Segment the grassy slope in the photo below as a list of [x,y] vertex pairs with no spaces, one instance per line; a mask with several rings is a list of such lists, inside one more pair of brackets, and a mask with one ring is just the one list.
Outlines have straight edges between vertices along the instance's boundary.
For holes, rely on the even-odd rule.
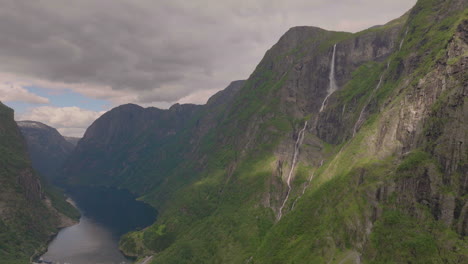
[[[173,199],[164,207],[166,212],[158,221],[157,225],[165,225],[167,234],[181,242],[173,248],[168,250],[166,255],[161,257],[166,264],[192,258],[191,254],[174,260],[175,255],[170,253],[185,250],[202,254],[200,242],[205,250],[203,261],[208,261],[208,257],[216,252],[216,259],[222,258],[224,263],[236,263],[246,256],[240,252],[254,250],[259,239],[273,223],[274,216],[270,210],[256,206],[262,195],[258,190],[262,190],[273,169],[274,159],[272,152],[282,138],[296,125],[303,120],[292,120],[277,109],[278,103],[277,92],[287,77],[287,73],[282,76],[275,76],[268,68],[268,62],[263,61],[257,68],[245,85],[229,111],[220,113],[217,118],[220,123],[202,139],[198,155],[207,157],[206,166],[202,173],[198,174],[194,183],[187,186],[187,174],[194,178],[193,171],[183,169],[168,179],[172,186],[186,185],[171,195]],[[243,154],[237,141],[242,137],[256,119],[262,119],[259,131],[250,137],[254,147],[247,154]],[[129,254],[145,250],[133,248],[135,244],[142,244],[141,238],[150,237],[133,232],[122,240],[122,247]],[[322,42],[333,43],[330,39],[339,38],[344,33],[325,33]],[[224,229],[241,228],[240,232],[232,231],[232,235],[247,234],[245,238],[226,236]],[[200,232],[213,235],[210,239],[203,238],[204,242],[192,239]],[[158,251],[162,248],[151,248],[153,237],[143,242],[150,250]],[[236,168],[233,175],[227,176],[226,169],[234,163]],[[152,194],[145,196],[145,200],[153,200]],[[201,224],[194,230],[194,221]],[[259,223],[250,216],[258,216]],[[185,243],[182,234],[190,241]],[[159,230],[158,226],[147,231]],[[273,60],[281,61],[281,56]],[[137,243],[131,240],[136,237]],[[223,240],[227,244],[220,244]],[[246,245],[242,241],[249,241]],[[160,236],[164,239],[168,236]]]
[[[394,194],[385,201],[376,201],[375,195],[381,186],[392,186],[393,182],[416,180],[427,171],[442,179],[441,164],[427,152],[415,151],[402,160],[392,154],[383,160],[373,154],[368,142],[373,140],[383,125],[383,114],[370,118],[363,129],[351,142],[347,143],[331,162],[318,170],[318,175],[312,182],[312,188],[297,205],[296,209],[273,228],[258,251],[255,263],[339,263],[349,251],[358,248],[363,254],[364,263],[462,263],[467,260],[468,242],[435,218],[428,206],[417,204],[420,215],[413,215],[415,205]],[[428,22],[438,10],[427,6],[435,5],[434,1],[420,1],[416,9],[421,11],[413,15],[408,23],[410,28],[409,40],[401,51],[390,58],[391,62],[388,76],[383,86],[376,96],[381,104],[390,97],[398,99],[385,109],[389,109],[399,105],[401,97],[392,91],[404,82],[402,76],[397,76],[399,61],[416,50],[421,60],[412,74],[404,79],[417,80],[430,72],[438,60],[444,60],[447,44],[451,39],[461,17],[467,18],[463,11],[448,17],[436,24]],[[343,102],[359,93],[359,89],[355,89],[353,83],[363,83],[362,90],[369,79],[374,79],[381,73],[369,71],[373,76],[360,75],[361,68],[356,73],[346,89],[340,92]],[[375,223],[370,238],[366,238],[365,232],[370,220],[376,212],[374,207],[377,202],[381,216]],[[435,105],[447,105],[448,97],[440,97]],[[458,185],[442,187],[447,191],[457,193]],[[429,139],[426,145],[420,147],[430,152],[432,143]],[[431,110],[435,113],[441,110],[436,107]],[[426,127],[429,131],[433,131],[434,127]],[[430,44],[420,44],[428,40]],[[448,29],[442,25],[450,25]]]
[[[433,69],[436,61],[442,57],[461,14],[446,16],[443,20],[434,22],[432,18],[448,8],[449,3],[441,4],[431,0],[418,2],[408,21],[409,32],[402,50],[389,58],[390,62],[382,87],[376,93],[372,92],[385,68],[385,64],[372,62],[362,66],[353,74],[353,78],[337,96],[336,107],[355,99],[361,109],[369,99],[373,105],[371,115],[354,139],[333,149],[338,151],[319,169],[306,164],[300,165],[294,186],[302,186],[309,173],[316,172],[311,186],[298,201],[295,208],[276,224],[274,212],[260,203],[266,184],[275,168],[276,159],[271,152],[280,140],[303,120],[293,120],[279,110],[276,91],[289,75],[275,76],[264,64],[260,64],[245,86],[230,112],[220,115],[221,124],[203,139],[200,152],[206,155],[208,167],[194,177],[189,165],[169,180],[182,182],[186,173],[192,173],[191,184],[179,184],[169,203],[163,205],[163,213],[155,225],[142,232],[131,233],[122,239],[122,248],[128,252],[142,255],[159,252],[152,263],[246,263],[314,263],[337,263],[358,251],[366,262],[379,263],[397,263],[407,259],[413,263],[438,263],[444,261],[455,263],[460,260],[467,245],[452,230],[439,223],[424,207],[418,211],[427,213],[426,217],[408,215],[410,204],[398,204],[392,196],[376,202],[375,192],[398,181],[405,170],[399,165],[402,161],[398,156],[394,156],[392,146],[385,146],[378,153],[371,148],[388,114],[393,114],[402,96],[397,88],[409,79],[413,84]],[[236,148],[235,140],[259,119],[264,121],[252,137],[254,147],[246,154]],[[353,37],[337,33],[324,39],[322,53],[338,40]],[[416,59],[415,68],[401,73],[402,62],[410,56]],[[280,61],[287,55],[304,56],[299,47],[273,59]],[[228,177],[225,169],[235,164],[234,173]],[[298,193],[293,194],[287,207],[289,211]],[[370,227],[369,222],[373,223],[373,233],[369,237],[366,231]],[[423,165],[438,168],[434,161]],[[421,163],[416,163],[416,167],[408,169],[418,171]],[[145,199],[153,200],[149,194]],[[387,240],[388,234],[395,234]],[[356,111],[356,121],[360,111]]]

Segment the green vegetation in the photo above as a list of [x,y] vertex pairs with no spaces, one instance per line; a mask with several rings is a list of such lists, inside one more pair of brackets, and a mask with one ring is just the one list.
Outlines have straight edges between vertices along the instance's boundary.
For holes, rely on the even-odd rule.
[[356,195],[355,184],[351,177],[336,177],[307,194],[298,202],[294,211],[290,212],[276,225],[272,229],[262,243],[254,258],[256,263],[326,263],[334,258],[336,253],[352,245],[359,236],[365,235],[356,233],[361,232],[364,219],[362,219],[367,203],[364,196]]
[[376,222],[371,238],[371,251],[375,251],[375,258],[371,263],[421,263],[461,263],[462,259],[460,255],[464,242],[458,238],[456,233],[448,229],[441,224],[429,219],[422,220],[412,217],[405,212],[398,209],[385,208],[381,219]]
[[[411,216],[412,201],[404,200],[398,208],[394,207],[396,197],[376,197],[385,185],[420,177],[426,168],[439,167],[429,153],[424,151],[414,151],[401,161],[391,154],[384,159],[373,155],[368,139],[377,136],[383,118],[376,114],[371,115],[359,133],[354,139],[339,146],[325,144],[324,152],[333,155],[318,171],[306,164],[299,164],[293,184],[295,190],[287,207],[296,201],[295,209],[287,212],[281,221],[276,222],[274,212],[265,205],[267,193],[274,194],[280,192],[280,186],[271,183],[269,189],[265,190],[265,184],[273,180],[275,159],[271,154],[282,137],[299,125],[278,108],[277,93],[289,75],[276,76],[270,71],[259,67],[244,87],[228,113],[223,118],[220,126],[206,135],[201,148],[208,159],[208,166],[193,183],[175,193],[165,212],[154,226],[140,232],[132,233],[133,238],[125,243],[134,245],[143,244],[153,252],[159,252],[152,263],[339,263],[355,255],[360,255],[364,263],[399,263],[407,260],[413,263],[455,263],[460,260],[461,251],[452,249],[466,247],[466,242],[460,239],[450,228],[439,223],[426,207],[421,205],[417,212],[425,212],[423,219]],[[355,116],[369,100],[384,70],[384,63],[369,62],[360,66],[353,74],[350,82],[337,94],[338,104],[355,104]],[[408,55],[414,40],[410,29],[405,49],[390,58],[390,67],[384,78],[381,88],[374,94],[376,104],[382,107],[405,77],[398,70],[399,60]],[[244,155],[236,146],[238,141],[251,124],[263,120],[251,138],[253,147]],[[315,176],[305,194],[295,201],[312,171]],[[439,44],[448,40],[450,33],[434,41]],[[393,23],[397,26],[406,21],[406,17]],[[275,200],[270,197],[268,203],[274,207]],[[417,67],[414,72],[428,72]],[[302,54],[297,47],[293,54]],[[386,27],[372,29],[373,33]],[[328,48],[336,41],[330,40]]]
[[345,87],[337,93],[340,98],[340,103],[347,104],[351,102],[351,100],[359,100],[358,105],[361,105],[371,94],[378,84],[380,76],[384,69],[383,65],[372,61],[361,66],[355,70],[352,74],[351,80],[347,83]]
[[[412,10],[407,23],[408,35],[406,36],[404,44],[401,50],[393,55],[391,59],[390,70],[390,74],[395,80],[404,77],[401,73],[402,70],[412,71],[413,85],[416,86],[420,78],[429,72],[430,69],[445,55],[447,46],[460,22],[468,17],[468,11],[463,9],[450,9],[451,1],[429,0],[422,1],[418,1],[416,5]],[[385,97],[395,87],[394,83],[389,83],[382,91],[381,97]],[[403,69],[403,64],[408,64],[409,60],[413,60],[417,67],[413,69]],[[445,14],[441,15],[442,11]]]
[[[410,13],[384,26],[373,28],[357,34],[331,33],[318,33],[317,39],[307,38],[288,50],[270,50],[238,94],[222,108],[203,108],[194,114],[173,136],[159,137],[146,134],[137,136],[113,150],[119,154],[104,162],[106,166],[115,163],[124,168],[106,184],[128,188],[143,195],[143,199],[159,209],[160,217],[151,227],[124,235],[120,247],[127,254],[138,256],[155,254],[153,263],[342,263],[360,255],[363,263],[464,263],[467,241],[457,229],[463,219],[459,214],[466,201],[466,190],[460,190],[466,158],[461,153],[459,161],[450,156],[454,152],[452,136],[459,136],[447,129],[457,127],[464,116],[458,112],[463,105],[460,101],[460,88],[455,79],[447,82],[447,91],[433,94],[438,100],[427,102],[433,87],[422,85],[415,89],[421,78],[434,71],[437,62],[446,61],[446,49],[463,11],[449,7],[456,1],[421,0]],[[382,39],[389,31],[396,28],[401,31],[394,44],[405,38],[403,47],[379,62],[369,61],[341,70],[352,77],[332,98],[325,112],[320,113],[309,111],[315,107],[308,101],[297,107],[293,100],[281,98],[296,87],[294,83],[302,80],[300,67],[312,61],[327,61],[332,44],[351,40],[355,37]],[[285,198],[287,187],[282,178],[290,167],[291,148],[298,129],[307,121],[316,121],[317,115],[321,122],[326,118],[329,126],[342,125],[337,133],[344,139],[339,145],[322,142],[315,134],[314,126],[309,127],[292,184],[292,190],[281,220],[276,219],[278,210]],[[360,112],[368,104],[366,120],[356,135],[349,136]],[[443,205],[448,210],[454,206],[452,219],[440,216]],[[133,160],[128,153],[143,158]],[[448,64],[455,65],[459,60],[455,58]],[[149,132],[159,131],[156,124]],[[313,172],[314,176],[309,186],[308,179]],[[168,120],[161,120],[161,126],[167,125]],[[375,90],[382,75],[381,87]],[[145,147],[131,149],[132,144]],[[454,97],[458,103],[448,104]],[[414,116],[403,116],[407,111]]]
[[417,151],[410,153],[403,161],[399,166],[397,169],[398,172],[402,172],[410,170],[419,166],[425,161],[430,159],[430,155],[428,153],[421,151]]
[[[40,183],[32,168],[26,153],[26,149],[21,135],[13,119],[13,111],[0,103],[0,213],[0,264],[19,264],[30,263],[30,257],[43,250],[52,233],[57,231],[58,221],[57,215],[47,207],[41,198],[39,192],[35,193],[35,185]],[[58,210],[72,217],[77,217],[75,210],[66,205],[62,194],[56,190],[47,188],[46,194],[51,200],[54,207]]]
[[154,252],[159,252],[167,248],[173,241],[173,237],[168,231],[167,233],[166,226],[164,225],[161,225],[157,226],[153,226],[144,231],[143,238],[143,240],[146,247]]
[[333,35],[332,35],[324,41],[322,43],[321,41],[317,50],[318,53],[323,53],[330,49],[334,45],[342,41],[349,39],[350,39],[355,36],[354,35],[347,32],[333,32]]
[[80,217],[80,212],[73,206],[68,202],[66,200],[67,198],[64,193],[63,190],[57,187],[51,185],[44,184],[43,182],[43,186],[45,185],[44,190],[45,195],[51,200],[51,203],[54,208],[66,216],[72,219],[77,221]]

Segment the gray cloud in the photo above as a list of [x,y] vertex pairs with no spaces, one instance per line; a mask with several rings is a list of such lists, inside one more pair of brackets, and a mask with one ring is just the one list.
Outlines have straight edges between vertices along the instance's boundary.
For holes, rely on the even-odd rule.
[[27,1],[0,0],[0,71],[20,74],[55,82],[75,84],[79,83],[97,86],[109,86],[113,89],[134,94],[138,103],[174,102],[191,94],[199,94],[203,90],[223,89],[231,80],[248,77],[265,52],[290,27],[300,25],[312,25],[334,30],[357,31],[376,24],[382,24],[401,15],[414,4],[416,0],[338,0],[334,1],[316,0],[293,0],[289,1],[269,0],[200,0],[194,1],[172,0],[98,0],[65,1],[61,0]]

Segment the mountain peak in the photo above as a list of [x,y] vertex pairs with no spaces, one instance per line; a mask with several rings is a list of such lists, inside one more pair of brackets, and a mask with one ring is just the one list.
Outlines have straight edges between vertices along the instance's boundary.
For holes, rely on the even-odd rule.
[[25,128],[29,128],[46,129],[55,129],[43,123],[37,121],[23,120],[21,121],[17,121],[17,125],[20,127]]
[[130,111],[141,110],[145,109],[145,108],[139,105],[131,103],[126,104],[120,105],[112,109],[111,112],[112,110],[123,111]]
[[211,105],[222,104],[231,99],[234,95],[238,93],[245,83],[247,81],[243,80],[235,80],[237,81],[232,81],[225,89],[218,92],[209,98],[207,102],[207,105]]

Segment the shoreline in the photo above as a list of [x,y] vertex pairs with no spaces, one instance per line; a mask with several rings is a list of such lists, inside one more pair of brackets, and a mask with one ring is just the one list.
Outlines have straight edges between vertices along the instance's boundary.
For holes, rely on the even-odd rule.
[[38,249],[36,249],[36,253],[33,254],[30,258],[30,262],[33,263],[34,263],[43,255],[48,251],[48,247],[51,242],[56,238],[60,231],[61,231],[66,228],[76,225],[80,223],[80,220],[79,220],[74,223],[70,225],[67,226],[57,227],[57,230],[49,236],[46,242],[44,243],[45,245]]
[[[47,241],[42,244],[36,249],[34,254],[30,258],[30,263],[42,263],[39,261],[53,261],[47,257],[51,255],[47,252],[50,252],[50,245],[56,243],[54,241],[62,240],[62,236],[57,240],[57,236],[62,232],[64,228],[71,227],[83,222],[87,222],[89,220],[85,220],[84,213],[80,207],[84,206],[89,203],[94,201],[87,195],[83,196],[86,198],[80,197],[85,194],[78,192],[76,193],[72,193],[77,195],[77,197],[74,196],[66,195],[65,199],[67,203],[77,209],[81,215],[78,221],[74,220],[70,218],[64,219],[65,216],[62,214],[57,214],[56,221],[57,219],[56,229],[49,233]],[[140,219],[147,219],[149,214],[153,222],[152,215],[156,218],[157,214],[156,209],[149,204],[143,201],[135,199],[131,193],[132,197],[128,197],[127,193],[117,192],[113,192],[113,190],[109,190],[104,193],[109,193],[115,196],[115,200],[116,199],[128,207],[136,202],[144,205],[137,213],[141,214]],[[124,261],[129,264],[132,263],[140,263],[142,256],[134,256],[126,254],[120,247],[121,237],[114,236],[116,234],[113,234],[114,238],[116,244],[115,246],[118,251],[118,255],[123,257],[122,261]],[[132,232],[140,230],[141,226],[146,226],[148,221],[143,220],[147,222],[137,223],[132,224],[138,227],[134,227],[127,232]],[[60,253],[54,245],[53,252],[54,256]],[[107,230],[107,228],[112,228],[112,222],[109,222],[109,227],[104,224],[103,228]],[[115,213],[114,211],[121,208],[112,204],[110,205],[117,208],[113,211],[108,212],[110,214]],[[92,221],[93,217],[92,216],[90,221],[94,224],[98,224],[99,226],[103,224],[98,221],[96,222]],[[91,195],[95,195],[96,190],[91,190]],[[96,210],[91,204],[91,209],[88,208],[93,213],[92,209]],[[44,202],[51,207],[51,202]],[[147,260],[148,256],[144,256],[143,260]],[[67,234],[64,238],[70,239]],[[85,228],[89,228],[87,223]],[[60,241],[59,241],[57,245],[61,245]],[[100,211],[95,212],[99,215]],[[86,188],[83,192],[86,194]],[[78,200],[76,202],[72,197]],[[78,232],[77,229],[72,232]],[[84,202],[79,198],[83,198]],[[67,230],[64,232],[68,234]],[[99,200],[99,197],[95,198]],[[117,226],[116,228],[122,228]]]
[[[56,238],[60,231],[61,231],[66,228],[79,224],[81,220],[82,214],[82,213],[73,200],[68,196],[65,197],[67,197],[65,201],[67,202],[74,207],[80,212],[80,218],[77,220],[71,218],[66,216],[58,211],[54,208],[52,207],[57,213],[57,219],[59,223],[56,225],[57,230],[50,234],[44,245],[37,249],[35,253],[30,257],[30,262],[33,263],[38,263],[35,261],[38,261],[41,256],[45,254],[48,250],[49,244]],[[46,200],[46,205],[49,205]],[[67,219],[65,222],[65,218]]]

